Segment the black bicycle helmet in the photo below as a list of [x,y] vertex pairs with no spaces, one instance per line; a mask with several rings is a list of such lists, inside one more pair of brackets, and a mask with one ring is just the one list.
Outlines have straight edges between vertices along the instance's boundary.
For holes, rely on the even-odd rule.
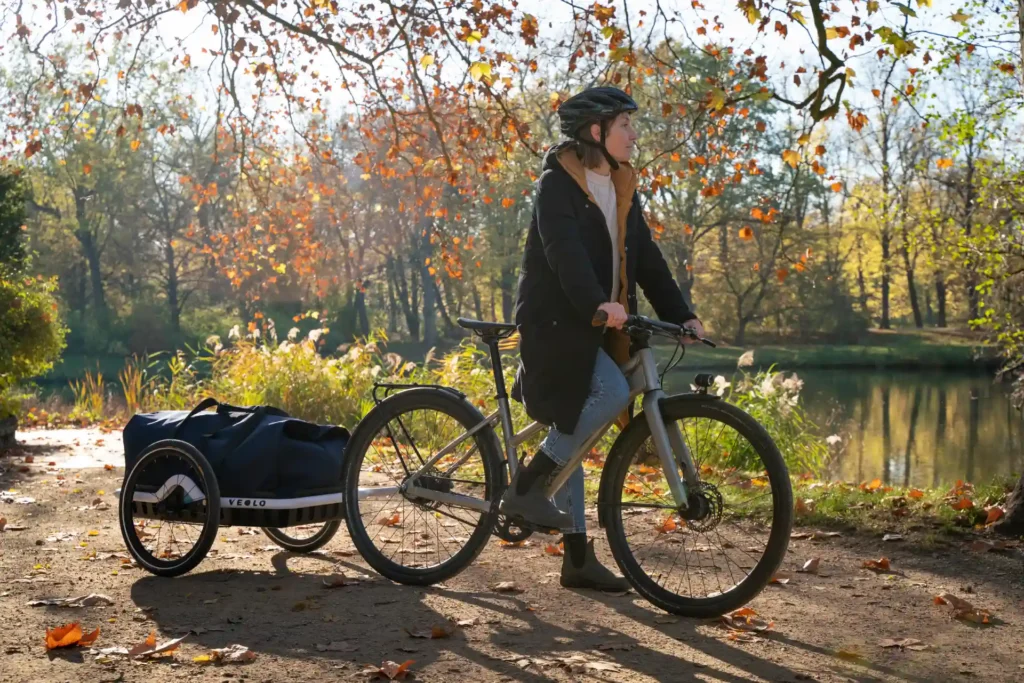
[[618,168],[618,163],[608,152],[605,146],[605,132],[602,126],[600,143],[583,138],[580,134],[588,125],[613,119],[622,113],[636,111],[639,107],[630,96],[618,88],[605,86],[589,88],[563,102],[557,110],[560,121],[560,130],[564,135],[577,141],[600,149],[613,169]]

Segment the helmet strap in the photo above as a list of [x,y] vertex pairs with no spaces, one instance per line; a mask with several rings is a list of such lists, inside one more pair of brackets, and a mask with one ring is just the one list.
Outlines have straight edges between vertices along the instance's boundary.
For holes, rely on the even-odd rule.
[[609,153],[605,145],[607,132],[603,122],[598,122],[601,130],[601,138],[599,143],[585,138],[578,133],[574,136],[577,141],[600,150],[612,170],[618,170],[619,164],[615,158]]

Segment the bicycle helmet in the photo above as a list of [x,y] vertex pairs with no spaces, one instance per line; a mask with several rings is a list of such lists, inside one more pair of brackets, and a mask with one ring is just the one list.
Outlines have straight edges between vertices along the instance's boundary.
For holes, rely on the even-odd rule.
[[619,164],[608,152],[605,146],[605,131],[602,126],[600,143],[582,137],[581,133],[588,125],[613,119],[622,113],[636,111],[639,107],[630,96],[618,88],[605,86],[589,88],[563,102],[557,110],[560,121],[560,130],[564,135],[581,143],[598,148],[603,154],[612,168],[617,169]]

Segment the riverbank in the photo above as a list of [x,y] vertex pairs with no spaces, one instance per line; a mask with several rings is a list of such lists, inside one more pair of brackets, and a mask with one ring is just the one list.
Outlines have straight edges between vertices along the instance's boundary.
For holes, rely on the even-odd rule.
[[[772,625],[764,632],[729,631],[720,620],[681,619],[661,612],[632,592],[614,595],[563,589],[557,584],[561,558],[552,555],[541,538],[518,547],[491,542],[470,568],[441,586],[400,586],[381,579],[361,560],[344,529],[322,550],[306,556],[281,551],[255,529],[222,528],[208,557],[190,574],[173,580],[154,577],[130,563],[118,527],[116,490],[125,473],[99,454],[117,449],[118,433],[81,435],[77,443],[51,431],[30,432],[31,449],[0,458],[0,489],[18,492],[0,503],[7,530],[1,532],[0,643],[5,656],[0,682],[34,680],[142,680],[171,665],[178,677],[201,682],[255,677],[260,680],[367,680],[359,672],[368,664],[410,660],[416,682],[574,681],[594,677],[624,683],[701,680],[758,681],[1004,681],[1018,679],[1024,666],[1019,548],[990,549],[986,533],[967,528],[929,542],[926,530],[908,530],[898,539],[883,540],[883,530],[819,523],[820,518],[799,513],[781,573],[748,607]],[[101,628],[95,648],[134,647],[155,631],[157,642],[188,635],[178,650],[153,663],[133,662],[115,654],[83,654],[82,649],[43,650],[44,631],[75,620],[88,631]],[[816,514],[826,514],[829,497],[862,511],[849,493],[879,512],[894,509],[891,500],[910,494],[880,486],[856,492],[802,481],[797,496],[817,497]],[[234,644],[246,646],[256,656],[253,664],[208,665],[203,655]],[[987,612],[987,624],[955,618],[953,608],[935,599],[947,593]],[[28,607],[30,601],[91,594],[107,597],[94,607]],[[596,551],[605,563],[613,562],[590,509]],[[923,512],[931,497],[911,498],[911,515],[895,517],[896,524]],[[513,577],[518,591],[498,594],[489,587]],[[439,625],[452,630],[445,638],[419,637]]]
[[[734,369],[739,358],[748,350],[754,350],[754,368],[777,367],[784,370],[814,369],[966,370],[995,371],[1001,364],[995,348],[959,331],[948,330],[900,331],[872,330],[866,333],[860,344],[848,345],[781,343],[759,343],[755,341],[737,347],[724,343],[713,349],[700,345],[687,346],[685,363],[688,368]],[[655,348],[660,362],[671,357],[672,346],[660,345]]]

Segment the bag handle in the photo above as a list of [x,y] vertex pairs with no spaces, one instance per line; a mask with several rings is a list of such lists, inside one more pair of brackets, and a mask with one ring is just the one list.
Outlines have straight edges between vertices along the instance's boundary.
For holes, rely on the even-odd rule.
[[188,421],[197,414],[211,407],[221,405],[214,397],[207,397],[200,402],[196,407],[192,409],[182,422],[177,426],[173,434],[172,438],[178,438],[181,432]]

